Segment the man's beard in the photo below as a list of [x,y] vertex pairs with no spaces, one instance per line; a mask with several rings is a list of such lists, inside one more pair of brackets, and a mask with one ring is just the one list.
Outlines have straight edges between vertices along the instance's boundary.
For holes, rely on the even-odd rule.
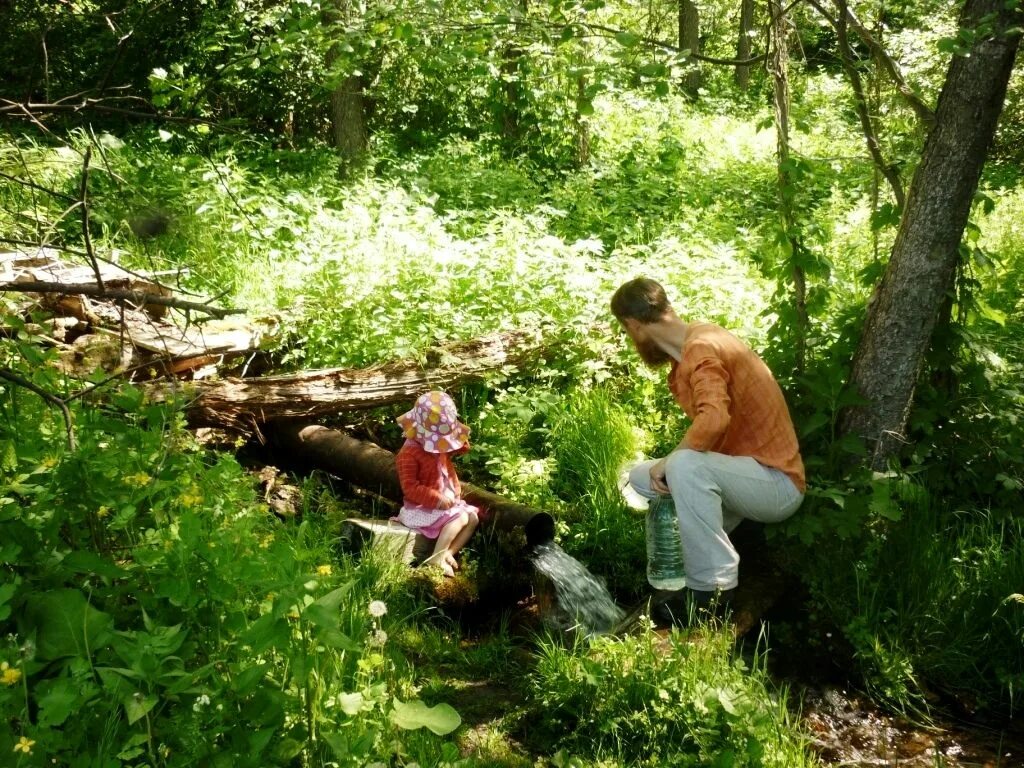
[[671,360],[671,356],[667,353],[655,342],[649,339],[643,339],[634,341],[638,353],[645,364],[652,368],[657,368],[665,365]]

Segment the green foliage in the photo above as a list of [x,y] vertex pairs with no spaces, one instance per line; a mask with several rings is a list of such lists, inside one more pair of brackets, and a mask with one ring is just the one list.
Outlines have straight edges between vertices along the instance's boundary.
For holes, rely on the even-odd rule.
[[895,711],[920,715],[928,709],[926,691],[938,689],[959,696],[970,690],[979,707],[1010,711],[1020,705],[1021,677],[1024,672],[1024,616],[1011,588],[1024,577],[1024,555],[1018,519],[1004,520],[986,510],[956,510],[928,498],[927,489],[906,478],[896,478],[893,496],[879,496],[877,502],[890,511],[874,525],[866,546],[841,545],[817,565],[813,582],[817,599],[834,615],[851,643],[872,697]]
[[551,737],[564,756],[580,754],[630,765],[727,766],[810,766],[816,763],[804,753],[800,739],[791,732],[784,691],[780,697],[773,693],[757,660],[753,668],[730,653],[731,635],[709,629],[686,635],[675,633],[666,641],[659,641],[653,631],[622,639],[600,639],[568,649],[552,642],[542,644],[536,668],[531,677],[532,695],[540,706],[541,718],[536,727],[544,736]]
[[[396,591],[402,576],[394,564],[366,558],[359,566],[333,555],[330,531],[313,508],[299,524],[282,525],[257,503],[252,483],[231,457],[204,454],[171,406],[149,404],[142,392],[127,385],[107,392],[102,405],[74,403],[77,450],[67,450],[61,425],[34,393],[5,383],[0,404],[0,437],[5,447],[0,502],[0,552],[7,577],[0,591],[0,624],[7,639],[0,651],[4,673],[0,694],[0,717],[13,728],[0,737],[0,748],[10,753],[19,737],[34,741],[33,754],[67,765],[106,764],[193,765],[285,765],[300,753],[312,760],[330,752],[340,765],[358,765],[393,754],[393,726],[445,734],[459,726],[459,716],[447,704],[420,702],[400,656],[393,657],[386,639],[394,614],[406,609]],[[429,766],[440,746],[418,736],[401,747]],[[57,377],[44,366],[31,373],[37,384],[59,390]],[[19,427],[27,417],[40,426],[31,433]]]
[[550,435],[554,490],[566,504],[559,523],[563,527],[562,546],[567,552],[588,565],[593,572],[601,574],[615,593],[634,598],[644,590],[646,558],[642,518],[627,506],[621,493],[624,467],[637,457],[637,436],[625,412],[616,404],[613,392],[606,388],[574,392],[563,404],[563,409]]

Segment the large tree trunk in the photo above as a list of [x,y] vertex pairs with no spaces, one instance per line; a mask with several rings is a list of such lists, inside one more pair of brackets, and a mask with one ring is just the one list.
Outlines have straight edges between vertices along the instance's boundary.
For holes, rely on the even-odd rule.
[[[688,50],[693,54],[700,54],[699,23],[699,11],[693,0],[679,0],[678,19],[679,49]],[[697,65],[696,60],[692,60],[683,81],[683,87],[689,94],[696,96],[702,81],[701,72]]]
[[[740,61],[747,61],[751,56],[751,32],[753,28],[753,22],[755,7],[755,0],[741,0],[740,16],[736,58]],[[736,66],[734,73],[735,82],[742,91],[746,91],[749,87],[750,77],[750,64],[741,64]]]
[[[190,425],[220,427],[246,435],[258,432],[259,425],[272,419],[291,418],[311,419],[340,412],[370,408],[411,400],[425,391],[452,387],[480,379],[487,374],[524,362],[541,350],[541,340],[536,335],[523,332],[510,332],[452,344],[428,352],[425,361],[399,361],[368,369],[332,369],[256,378],[232,378],[191,383],[188,392],[190,399],[186,412]],[[162,389],[152,391],[152,397],[165,398],[177,394],[161,384]]]
[[[921,367],[945,296],[953,287],[962,235],[1002,106],[1019,42],[1019,34],[1006,31],[1024,23],[1024,12],[1008,9],[1004,0],[967,0],[960,21],[964,39],[978,38],[967,55],[955,55],[937,104],[934,125],[913,178],[899,230],[887,270],[873,298],[853,366],[851,385],[869,402],[844,414],[843,432],[856,434],[867,440],[873,468],[883,469],[899,449]],[[992,34],[976,32],[991,23]]]
[[[363,163],[368,147],[368,133],[366,125],[366,109],[362,79],[358,74],[350,74],[335,87],[330,96],[330,113],[332,141],[340,156],[339,174],[344,177]],[[330,0],[324,7],[322,15],[324,25],[330,27],[350,23],[357,12],[353,0]],[[328,70],[332,69],[340,56],[340,48],[335,44],[329,49],[326,62]]]
[[365,119],[365,105],[361,78],[355,75],[350,75],[331,93],[331,116],[333,144],[340,156],[339,170],[342,176],[346,176],[354,169],[360,166],[365,158],[368,146],[368,135]]

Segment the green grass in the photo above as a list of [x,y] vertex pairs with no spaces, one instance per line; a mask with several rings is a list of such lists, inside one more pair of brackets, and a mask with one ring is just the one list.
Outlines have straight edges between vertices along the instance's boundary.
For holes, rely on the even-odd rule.
[[818,764],[809,755],[786,707],[787,694],[769,683],[757,656],[751,666],[733,653],[731,633],[704,628],[687,633],[673,633],[667,643],[651,631],[621,639],[602,638],[590,643],[581,641],[569,649],[552,640],[539,645],[537,666],[531,676],[531,692],[538,715],[535,739],[553,744],[567,756],[578,756],[614,766],[712,765],[802,767]]
[[[142,269],[188,269],[180,285],[270,318],[280,330],[278,357],[287,367],[364,366],[417,354],[438,342],[519,327],[539,328],[553,339],[547,352],[529,367],[463,390],[459,408],[474,428],[474,451],[463,460],[467,474],[506,495],[557,514],[561,543],[627,600],[644,589],[643,524],[617,497],[618,470],[637,451],[661,456],[677,443],[684,425],[659,373],[642,367],[609,317],[607,301],[618,283],[644,273],[663,280],[683,317],[719,322],[763,349],[778,318],[773,135],[757,124],[767,111],[698,109],[683,100],[608,95],[595,102],[593,167],[563,174],[454,140],[427,154],[391,159],[376,175],[338,182],[334,154],[322,148],[283,152],[255,142],[228,145],[143,130],[121,137],[101,135],[90,184],[95,246],[125,250],[124,263]],[[512,657],[522,649],[503,632],[466,650],[457,628],[433,621],[399,571],[382,561],[339,559],[332,542],[337,508],[313,485],[303,523],[278,525],[261,512],[250,481],[232,459],[208,457],[185,436],[178,417],[148,405],[129,389],[109,396],[103,408],[75,406],[81,450],[66,454],[59,416],[31,394],[3,388],[3,553],[16,580],[0,589],[0,613],[60,587],[80,591],[134,642],[50,667],[25,667],[27,690],[0,687],[0,711],[14,724],[39,707],[53,721],[70,699],[86,714],[68,726],[45,720],[29,729],[41,752],[62,757],[89,743],[109,758],[123,751],[198,755],[227,744],[268,765],[288,763],[290,749],[326,760],[338,751],[316,735],[344,736],[349,763],[393,759],[390,716],[394,698],[458,702],[442,677],[530,682],[532,717],[549,739],[525,752],[513,743],[517,722],[495,720],[467,765],[517,765],[548,757],[555,765],[620,766],[666,759],[748,762],[762,748],[766,764],[807,765],[782,699],[757,668],[744,670],[716,636],[660,653],[649,636],[568,649],[542,643],[535,670]],[[1020,705],[1024,564],[1014,500],[1021,479],[1020,321],[1024,248],[1018,227],[1024,202],[1014,176],[989,184],[993,210],[977,213],[983,250],[971,273],[990,310],[973,309],[969,402],[939,433],[920,437],[920,473],[955,507],[928,506],[841,545],[850,569],[826,568],[815,593],[819,604],[845,629],[872,695],[894,709],[921,709],[926,687],[973,695],[994,708]],[[826,106],[846,95],[838,79],[823,75],[803,82],[794,111],[794,145],[808,164],[796,197],[808,243],[822,267],[812,278],[811,374],[835,383],[837,318],[858,317],[869,289],[859,275],[892,242],[894,228],[871,231],[868,166],[856,127]],[[57,201],[8,183],[0,187],[0,228],[14,238],[54,237],[79,246],[81,223]],[[6,136],[0,144],[0,170],[76,195],[82,158],[71,149]],[[139,645],[181,624],[189,639],[176,653],[156,653],[156,662],[197,677],[180,692],[155,677],[95,678],[88,665],[152,665]],[[455,739],[416,730],[399,738],[405,757],[427,767],[457,760]],[[4,338],[4,362],[53,392],[72,385],[44,374],[30,338]],[[131,221],[154,213],[167,216],[168,232],[143,239],[131,234]],[[843,487],[854,529],[876,525],[877,516]],[[228,708],[205,720],[191,708],[203,692]],[[308,607],[343,586],[347,591],[330,617]],[[130,573],[127,577],[71,553],[95,550]],[[377,628],[364,608],[373,598],[387,601],[390,611]],[[578,738],[557,730],[560,717],[581,723]],[[9,664],[21,660],[21,637],[3,649]],[[392,636],[382,649],[370,643],[378,627]],[[914,61],[919,71],[934,69],[934,56]],[[361,695],[355,715],[338,702]],[[125,481],[150,474],[151,486]],[[777,337],[769,353],[786,357]]]

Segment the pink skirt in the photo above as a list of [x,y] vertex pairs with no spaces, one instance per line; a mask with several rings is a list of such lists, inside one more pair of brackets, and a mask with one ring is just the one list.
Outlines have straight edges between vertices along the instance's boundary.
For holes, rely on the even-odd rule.
[[450,509],[432,509],[416,505],[409,505],[403,506],[398,515],[391,519],[431,539],[436,539],[444,527],[464,513],[477,512],[478,508],[460,500]]

